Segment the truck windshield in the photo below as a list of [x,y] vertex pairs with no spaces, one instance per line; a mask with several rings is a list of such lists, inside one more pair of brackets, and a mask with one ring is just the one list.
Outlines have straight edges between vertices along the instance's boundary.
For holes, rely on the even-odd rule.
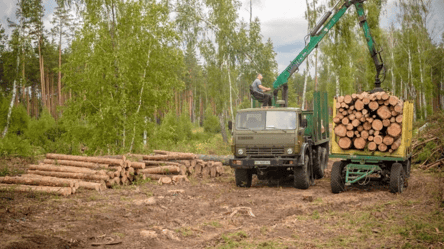
[[253,111],[251,112],[242,112],[237,114],[236,121],[236,129],[243,130],[243,129],[254,130],[272,130],[276,129],[281,130],[291,130],[296,129],[296,125],[297,121],[295,112],[283,111]]

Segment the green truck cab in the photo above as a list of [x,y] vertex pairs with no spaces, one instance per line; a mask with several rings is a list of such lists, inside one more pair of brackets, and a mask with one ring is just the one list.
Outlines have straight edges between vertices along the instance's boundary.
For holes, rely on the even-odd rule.
[[324,171],[327,166],[329,151],[329,138],[327,97],[326,93],[314,92],[314,111],[303,111],[298,108],[285,107],[251,108],[239,110],[232,128],[233,134],[232,150],[234,158],[229,161],[229,165],[235,169],[236,185],[240,187],[250,187],[252,182],[252,175],[256,174],[259,180],[285,177],[294,174],[294,187],[306,190],[314,180],[324,176]]

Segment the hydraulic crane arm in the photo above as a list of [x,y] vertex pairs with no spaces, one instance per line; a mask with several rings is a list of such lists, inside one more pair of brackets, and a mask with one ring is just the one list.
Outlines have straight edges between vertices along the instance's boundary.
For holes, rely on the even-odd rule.
[[376,49],[376,44],[370,32],[363,7],[363,2],[366,0],[341,0],[333,9],[334,11],[340,2],[341,4],[331,18],[332,12],[328,10],[310,33],[310,40],[305,47],[282,73],[277,78],[273,84],[274,94],[275,99],[276,99],[279,88],[283,88],[283,98],[287,105],[287,94],[286,92],[288,88],[287,83],[292,74],[297,71],[299,67],[302,63],[317,46],[324,37],[329,32],[345,13],[351,5],[355,5],[357,11],[360,24],[364,31],[365,36],[370,54],[375,64],[376,68],[375,88],[374,91],[383,91],[380,87],[381,82],[379,76],[384,67],[382,59],[379,53]]

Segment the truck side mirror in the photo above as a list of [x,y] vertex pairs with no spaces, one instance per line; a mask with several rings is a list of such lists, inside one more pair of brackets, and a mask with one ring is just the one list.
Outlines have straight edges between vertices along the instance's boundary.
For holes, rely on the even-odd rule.
[[232,124],[233,124],[231,120],[228,121],[228,126],[229,130],[232,130]]
[[306,126],[307,128],[307,119],[302,119],[301,122],[301,126],[305,128]]

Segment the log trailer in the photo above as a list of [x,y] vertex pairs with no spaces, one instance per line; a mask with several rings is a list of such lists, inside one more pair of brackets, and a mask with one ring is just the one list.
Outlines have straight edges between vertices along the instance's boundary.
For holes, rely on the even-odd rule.
[[[374,88],[371,93],[382,92],[380,74],[385,75],[385,69],[380,52],[376,48],[376,43],[371,35],[363,5],[366,0],[341,0],[333,8],[324,15],[309,34],[310,40],[305,47],[282,73],[278,76],[273,85],[272,105],[277,108],[261,109],[255,108],[259,103],[252,97],[252,108],[238,111],[236,116],[235,127],[229,122],[229,127],[233,132],[232,151],[235,159],[229,159],[229,165],[235,169],[235,175],[236,185],[242,187],[250,187],[253,173],[257,175],[260,180],[275,177],[281,177],[294,174],[294,187],[306,190],[315,178],[322,178],[328,161],[329,153],[329,139],[327,97],[325,93],[314,92],[314,111],[305,111],[295,108],[288,108],[288,80],[308,56],[345,13],[351,5],[355,5],[360,25],[363,29],[368,48],[376,69]],[[372,174],[378,173],[396,179],[398,192],[402,191],[403,181],[406,171],[410,169],[409,144],[403,141],[402,153],[396,156],[384,154],[365,153],[364,157],[355,155],[355,151],[346,152],[340,151],[334,145],[332,157],[341,158],[341,162],[336,162],[333,168],[331,185],[333,194],[343,191],[345,185],[360,182]],[[411,121],[406,117],[405,126],[411,127]],[[277,99],[281,91],[281,100]]]

